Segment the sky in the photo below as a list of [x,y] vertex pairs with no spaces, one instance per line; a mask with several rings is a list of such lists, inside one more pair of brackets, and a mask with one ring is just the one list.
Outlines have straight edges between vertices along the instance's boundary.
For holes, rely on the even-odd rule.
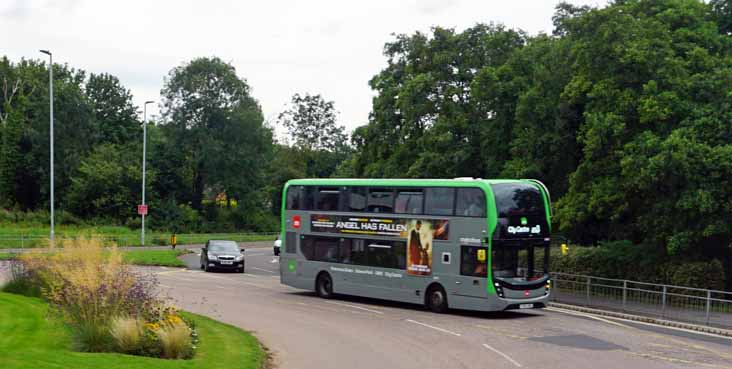
[[[270,0],[265,1],[223,0],[0,0],[0,53],[15,61],[25,58],[47,58],[37,50],[50,49],[54,54],[54,62],[62,63],[94,73],[109,73],[117,76],[125,87],[130,89],[138,106],[147,100],[161,101],[159,93],[170,70],[196,57],[217,56],[235,66],[238,76],[249,82],[252,94],[261,104],[265,119],[274,124],[294,93],[321,94],[324,98],[334,101],[339,114],[339,123],[350,130],[367,123],[374,93],[367,82],[387,65],[382,50],[385,43],[394,40],[394,34],[428,32],[433,25],[461,30],[479,23],[499,23],[534,34],[552,32],[551,18],[558,0],[347,0],[324,1]],[[569,0],[571,4],[602,6],[607,0]],[[148,115],[158,114],[158,106],[148,105]]]

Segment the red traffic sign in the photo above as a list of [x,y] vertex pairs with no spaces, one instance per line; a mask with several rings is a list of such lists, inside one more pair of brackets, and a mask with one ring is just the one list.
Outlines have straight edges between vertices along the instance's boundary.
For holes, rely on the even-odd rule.
[[148,205],[144,204],[145,205],[138,205],[137,207],[138,215],[147,215],[148,213]]

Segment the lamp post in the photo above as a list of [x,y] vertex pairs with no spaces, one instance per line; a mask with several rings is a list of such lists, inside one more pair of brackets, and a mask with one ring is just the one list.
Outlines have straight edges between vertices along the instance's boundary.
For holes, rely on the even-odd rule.
[[55,247],[55,235],[54,212],[54,123],[53,100],[53,70],[52,53],[48,50],[39,50],[40,52],[49,56],[49,77],[50,115],[50,237],[51,247]]
[[147,105],[153,103],[153,101],[147,101],[144,103],[143,128],[143,149],[142,172],[142,204],[145,209],[142,213],[141,245],[144,246],[145,244],[145,218],[147,211],[145,199],[145,190],[146,168],[146,125],[147,121],[146,116],[146,109]]

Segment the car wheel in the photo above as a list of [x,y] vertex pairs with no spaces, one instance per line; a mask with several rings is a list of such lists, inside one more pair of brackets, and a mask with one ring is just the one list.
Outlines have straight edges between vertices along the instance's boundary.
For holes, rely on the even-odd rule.
[[203,270],[205,269],[203,268],[205,268],[203,263],[200,263],[200,269]]
[[319,275],[316,281],[316,291],[318,295],[322,298],[328,299],[333,297],[333,285],[331,277],[328,273],[323,273]]
[[447,296],[443,288],[438,285],[429,287],[426,297],[426,306],[432,311],[436,313],[445,313],[448,309],[448,305]]

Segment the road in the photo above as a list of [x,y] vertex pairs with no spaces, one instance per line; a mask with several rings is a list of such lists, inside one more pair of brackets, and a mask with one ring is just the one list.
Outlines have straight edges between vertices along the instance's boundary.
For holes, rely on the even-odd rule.
[[247,273],[204,273],[198,269],[198,257],[195,253],[185,257],[190,269],[148,268],[159,277],[163,289],[184,309],[209,316],[252,331],[272,351],[276,366],[285,369],[314,368],[366,368],[370,369],[393,368],[532,368],[555,369],[564,368],[622,369],[644,368],[732,368],[732,339],[553,309],[495,313],[453,312],[446,314],[434,314],[418,306],[377,300],[346,297],[325,301],[309,292],[293,289],[279,283],[277,258],[272,255],[271,248],[254,248],[246,251]]

